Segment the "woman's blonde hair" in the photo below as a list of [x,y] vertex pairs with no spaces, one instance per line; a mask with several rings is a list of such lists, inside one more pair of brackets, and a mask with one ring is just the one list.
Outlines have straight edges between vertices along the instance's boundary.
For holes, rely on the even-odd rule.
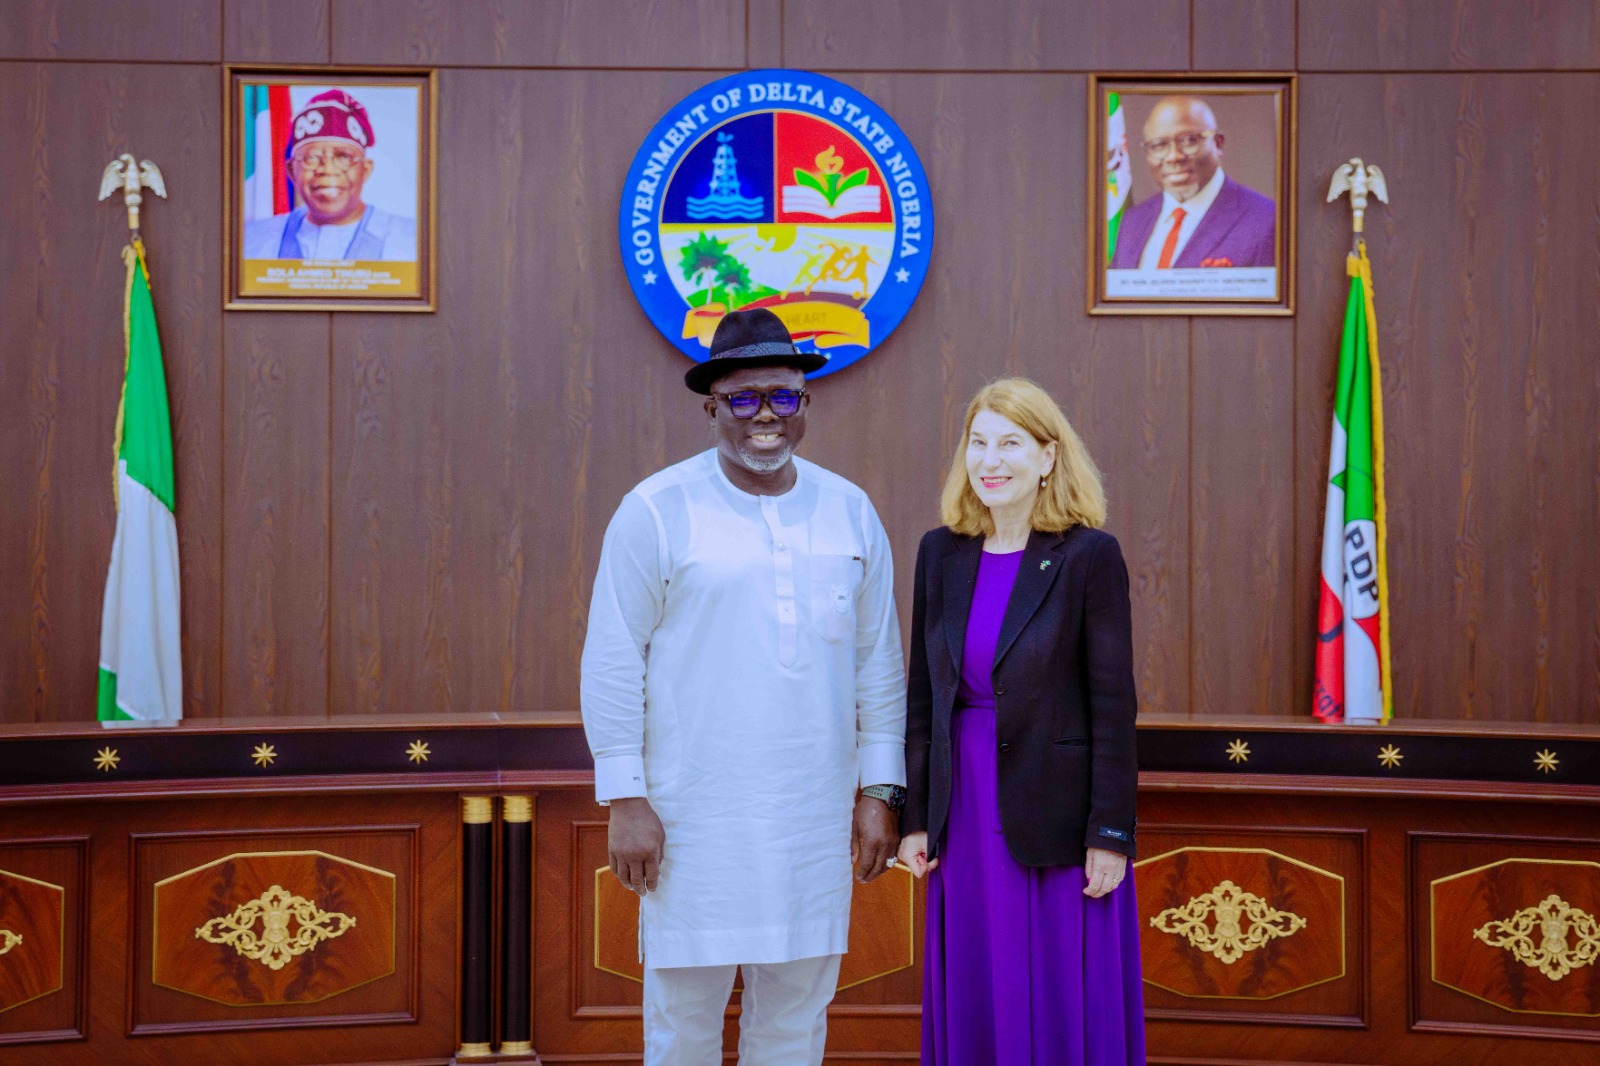
[[1103,525],[1106,515],[1105,495],[1099,471],[1062,410],[1044,389],[1026,378],[1010,377],[994,380],[979,390],[967,407],[962,430],[941,497],[941,521],[954,532],[970,536],[994,534],[995,527],[989,511],[971,487],[965,459],[972,424],[979,411],[990,410],[1014,422],[1042,445],[1054,442],[1057,446],[1056,458],[1035,503],[1030,520],[1031,529],[1059,534],[1079,525],[1097,528]]

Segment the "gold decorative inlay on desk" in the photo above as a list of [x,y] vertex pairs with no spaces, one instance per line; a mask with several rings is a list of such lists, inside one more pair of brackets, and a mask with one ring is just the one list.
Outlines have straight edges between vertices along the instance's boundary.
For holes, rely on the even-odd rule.
[[277,756],[274,745],[262,743],[256,746],[252,752],[251,757],[257,766],[264,768],[270,766],[275,760]]
[[7,929],[0,929],[0,956],[4,955],[22,942],[23,937],[19,934]]
[[1550,773],[1557,772],[1559,763],[1556,753],[1552,750],[1546,749],[1536,753],[1534,761],[1537,769],[1541,772]]
[[1398,746],[1390,744],[1380,749],[1377,756],[1378,760],[1385,768],[1394,769],[1399,767],[1404,757]]
[[99,750],[94,759],[94,764],[98,770],[109,772],[118,766],[120,759],[116,749],[107,746]]
[[1557,895],[1552,894],[1536,906],[1522,909],[1506,919],[1490,921],[1473,932],[1473,937],[1490,946],[1504,949],[1525,965],[1538,970],[1552,981],[1559,981],[1573,971],[1595,963],[1600,957],[1600,919],[1567,903]]
[[431,752],[429,745],[419,738],[406,749],[408,760],[419,765],[426,762]]
[[[315,902],[290,893],[278,885],[272,885],[262,896],[241,905],[230,914],[212,919],[194,931],[196,937],[211,943],[231,945],[242,956],[263,963],[273,970],[280,970],[293,958],[312,950],[321,942],[341,936],[356,924],[356,918],[340,913],[323,911]],[[296,927],[291,933],[290,922],[295,922]],[[258,935],[256,927],[259,921],[262,928]]]
[[1242,763],[1247,761],[1250,754],[1249,745],[1241,738],[1233,741],[1227,748],[1225,753],[1231,762]]
[[1183,907],[1168,908],[1150,919],[1150,925],[1159,930],[1186,938],[1191,945],[1216,957],[1230,966],[1248,952],[1264,947],[1270,940],[1291,935],[1306,926],[1307,920],[1301,916],[1274,908],[1264,898],[1242,890],[1230,880],[1224,880],[1212,890],[1190,899]]

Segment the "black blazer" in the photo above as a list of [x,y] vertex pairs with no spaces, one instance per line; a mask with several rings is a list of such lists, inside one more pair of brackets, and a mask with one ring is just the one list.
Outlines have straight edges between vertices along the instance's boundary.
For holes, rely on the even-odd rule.
[[[1004,616],[992,675],[997,711],[999,811],[1009,852],[1027,866],[1082,865],[1087,846],[1134,856],[1137,771],[1135,724],[1136,708],[1128,573],[1116,538],[1103,531],[1078,526],[1064,534],[1031,533]],[[952,774],[952,721],[967,625],[983,541],[938,528],[922,537],[917,560],[908,691],[907,744],[908,799],[901,820],[902,833],[928,831],[931,854],[937,854],[949,810]]]

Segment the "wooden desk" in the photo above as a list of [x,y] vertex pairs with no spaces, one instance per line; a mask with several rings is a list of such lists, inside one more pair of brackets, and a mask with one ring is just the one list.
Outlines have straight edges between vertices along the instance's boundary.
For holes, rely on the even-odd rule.
[[[189,722],[166,731],[34,726],[0,740],[0,928],[22,938],[0,956],[0,1061],[22,1063],[432,1063],[494,1061],[608,1063],[636,1062],[640,1044],[635,901],[605,873],[605,811],[592,803],[590,761],[575,714],[505,717]],[[1142,720],[1139,894],[1152,1063],[1590,1064],[1600,1058],[1600,729],[1509,727],[1467,730],[1417,722],[1361,729],[1257,719],[1231,721]],[[915,1062],[918,1043],[922,886],[897,871],[858,891],[841,991],[831,1012],[830,1062]],[[287,904],[311,927],[308,944],[255,950],[237,930],[259,932]],[[1529,927],[1518,955],[1515,923]]]

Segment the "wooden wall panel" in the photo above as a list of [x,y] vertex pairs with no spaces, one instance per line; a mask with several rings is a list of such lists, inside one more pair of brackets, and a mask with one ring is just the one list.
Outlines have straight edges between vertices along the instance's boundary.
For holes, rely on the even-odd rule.
[[1293,625],[1294,531],[1294,333],[1292,322],[1203,318],[1194,320],[1191,341],[1192,470],[1190,504],[1191,655],[1190,712],[1197,716],[1273,715],[1291,709],[1293,646],[1300,634]]
[[[454,1048],[460,859],[459,800],[451,793],[350,794],[336,796],[208,797],[201,800],[52,805],[8,812],[1,821],[0,869],[15,869],[13,855],[47,852],[72,833],[88,842],[71,846],[87,854],[87,896],[75,889],[87,905],[84,1002],[83,1037],[0,1051],[0,1062],[60,1066],[166,1066],[178,1062],[226,1062],[254,1066],[315,1062],[444,1062]],[[315,850],[396,871],[399,875],[395,974],[316,1003],[294,1006],[229,1007],[151,984],[152,882],[239,851]],[[318,982],[337,977],[342,960],[316,954],[342,941],[332,939],[311,953]],[[323,904],[326,910],[357,904],[335,875]],[[0,1013],[0,1048],[14,1031],[8,1019],[33,1007]],[[47,824],[53,836],[31,840],[15,830]],[[240,885],[219,882],[216,902],[220,908]],[[349,1014],[333,1027],[306,1028],[317,1018]]]
[[1194,0],[1192,10],[1193,26],[1193,69],[1237,72],[1260,70],[1285,71],[1295,68],[1297,0]]
[[[100,615],[115,516],[112,495],[114,426],[122,375],[122,302],[126,216],[120,205],[94,205],[98,174],[117,153],[132,149],[162,165],[174,200],[148,205],[144,215],[152,285],[164,348],[173,421],[184,604],[185,714],[216,714],[220,615],[220,311],[218,295],[220,195],[215,182],[220,134],[216,70],[204,66],[20,64],[0,65],[0,95],[9,102],[0,121],[6,190],[0,248],[7,265],[0,407],[14,472],[0,481],[9,564],[0,578],[0,677],[7,720],[93,718]],[[173,100],[186,101],[181,123],[168,109]]]
[[1031,0],[1002,7],[965,0],[882,0],[868,5],[849,0],[789,0],[785,4],[784,66],[823,71],[844,70],[1178,70],[1189,68],[1190,15],[1188,0],[1083,0],[1071,4]]
[[148,0],[138,3],[107,3],[102,0],[11,0],[0,6],[0,59],[197,62],[216,62],[221,54],[221,0]]
[[330,0],[227,0],[223,7],[223,57],[227,62],[296,63],[324,63],[330,61]]
[[401,63],[496,66],[718,68],[743,66],[745,55],[745,4],[740,0],[683,0],[669,5],[639,0],[590,0],[576,5],[559,0],[417,0],[402,6],[383,0],[333,0],[335,63]]
[[[139,835],[133,841],[134,888],[133,1033],[147,1035],[416,1022],[420,941],[417,926],[417,825],[336,829],[302,828],[289,832],[231,830]],[[246,929],[257,942],[267,939],[271,911],[292,905],[281,893],[310,905],[296,912],[291,931],[306,927],[305,913],[328,937],[291,956],[252,956],[250,939],[235,943],[217,942],[232,930]]]
[[[1592,161],[1600,151],[1600,133],[1583,118],[1600,98],[1600,80],[1588,75],[1488,74],[1482,75],[1307,76],[1301,83],[1301,310],[1296,327],[1297,527],[1303,535],[1321,525],[1317,481],[1324,476],[1338,325],[1348,284],[1338,252],[1349,239],[1343,214],[1317,206],[1333,166],[1351,154],[1382,161],[1395,201],[1369,215],[1384,374],[1397,715],[1474,719],[1591,720],[1600,708],[1600,642],[1594,627],[1600,572],[1592,546],[1600,530],[1600,376],[1563,341],[1593,329],[1597,238]],[[1296,628],[1311,632],[1318,546],[1311,535],[1297,538]],[[1309,684],[1309,642],[1300,641],[1298,683]],[[1303,688],[1295,705],[1310,706]]]
[[1189,1020],[1274,1022],[1292,1016],[1298,1025],[1361,1027],[1367,995],[1364,833],[1357,831],[1152,825],[1141,832],[1141,859],[1135,864],[1147,1013],[1153,1017]]
[[84,1036],[88,977],[85,966],[88,898],[86,878],[87,838],[0,839],[0,988],[0,1047],[12,1044],[46,1044],[64,1040],[80,1040]]
[[1594,69],[1600,66],[1600,16],[1588,0],[1550,0],[1514,5],[1496,0],[1299,0],[1299,62],[1303,70],[1393,70]]
[[1440,1032],[1484,1032],[1600,1041],[1600,971],[1595,968],[1595,938],[1600,932],[1600,865],[1596,840],[1418,834],[1411,836],[1412,908],[1415,1012],[1419,1029]]
[[[619,297],[627,288],[615,242],[616,181],[658,113],[709,77],[695,73],[523,72],[447,71],[441,83],[441,230],[441,310],[430,316],[339,316],[334,322],[333,710],[499,710],[576,706],[579,650],[602,531],[623,494],[644,476],[707,445],[696,398],[682,386],[683,358],[666,347],[637,306]],[[594,114],[610,115],[605,137],[595,135]]]
[[[0,302],[0,443],[15,460],[0,499],[0,721],[90,718],[100,601],[114,515],[106,483],[117,386],[120,215],[92,201],[95,174],[123,148],[160,162],[174,196],[145,212],[177,434],[188,715],[572,707],[591,575],[603,529],[622,494],[641,477],[706,445],[694,399],[680,389],[683,362],[633,304],[615,248],[616,185],[649,125],[684,93],[745,62],[837,71],[888,107],[921,150],[937,202],[937,248],[924,294],[898,334],[865,364],[820,382],[807,455],[853,478],[871,493],[894,539],[904,613],[916,537],[936,521],[935,497],[962,404],[980,382],[1005,371],[1034,375],[1061,398],[1107,474],[1113,518],[1133,570],[1141,700],[1148,711],[1301,713],[1308,707],[1317,550],[1348,214],[1323,200],[1330,168],[1357,152],[1387,169],[1396,202],[1371,212],[1389,427],[1397,712],[1436,718],[1580,721],[1600,711],[1600,371],[1587,354],[1600,327],[1592,162],[1600,155],[1599,18],[1575,0],[1531,4],[1193,0],[1154,0],[1016,5],[1003,17],[976,0],[861,5],[832,0],[606,0],[602,4],[345,0],[167,0],[149,5],[23,0],[0,10],[0,137],[0,250],[9,271]],[[223,316],[218,307],[221,59],[442,64],[442,310],[428,316]],[[1295,321],[1090,320],[1081,309],[1083,77],[1047,71],[1293,67],[1297,53],[1303,77],[1299,171],[1300,311]],[[289,354],[322,329],[334,354],[323,381]],[[1255,442],[1280,441],[1293,420],[1291,458]]]
[[326,713],[329,616],[330,323],[328,314],[282,315],[248,311],[227,316],[225,339],[231,373],[227,374],[224,408],[227,501],[223,527],[227,601],[223,632],[223,697],[230,717]]
[[[805,455],[856,480],[872,497],[892,538],[904,618],[920,535],[938,523],[937,501],[970,396],[986,381],[1005,373],[1030,375],[1059,399],[1107,478],[1111,531],[1121,539],[1134,587],[1136,659],[1142,709],[1180,713],[1187,708],[1188,570],[1187,554],[1188,328],[1183,319],[1092,320],[1075,309],[1085,281],[1076,238],[1084,178],[1073,146],[1081,141],[1085,110],[1084,79],[1068,76],[850,74],[842,78],[886,107],[918,147],[939,207],[933,263],[918,304],[887,344],[864,363],[818,381]],[[1004,116],[1004,120],[969,122],[966,115]]]

